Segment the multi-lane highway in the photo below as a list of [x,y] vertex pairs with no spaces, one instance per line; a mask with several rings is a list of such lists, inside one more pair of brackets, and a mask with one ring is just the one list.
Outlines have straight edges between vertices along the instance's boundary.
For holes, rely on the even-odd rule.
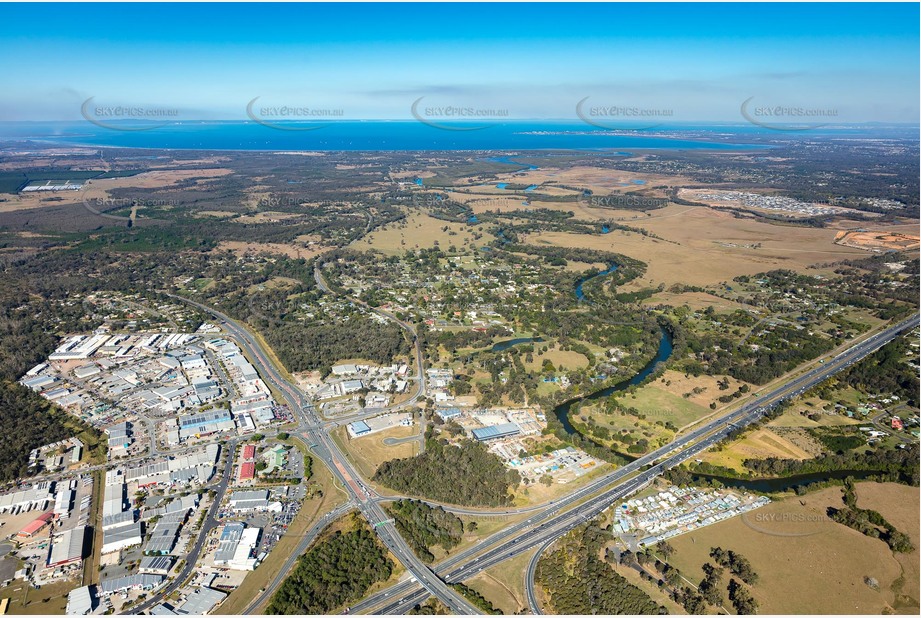
[[[677,439],[673,442],[599,479],[524,522],[508,527],[471,549],[456,555],[436,567],[436,572],[448,582],[462,581],[502,561],[558,538],[570,530],[594,517],[616,502],[646,486],[658,475],[709,448],[737,429],[761,419],[766,412],[784,398],[798,395],[837,372],[841,371],[875,351],[902,333],[919,325],[920,316],[916,315],[856,344],[831,359],[783,384],[756,395],[737,410],[712,421]],[[353,609],[378,613],[397,613],[425,600],[427,595],[416,586],[404,582],[370,597]],[[568,510],[561,510],[608,484],[613,486]]]
[[[436,596],[454,613],[468,615],[481,614],[478,609],[448,586],[420,561],[397,531],[377,501],[373,492],[361,482],[361,478],[325,431],[323,422],[306,396],[284,378],[270,360],[262,347],[250,333],[228,316],[210,307],[183,297],[170,294],[174,298],[193,305],[219,319],[223,328],[233,335],[244,350],[258,367],[262,376],[281,393],[298,420],[299,428],[292,434],[306,443],[312,452],[322,460],[340,481],[374,529],[380,539],[427,592]],[[420,363],[420,384],[424,381]],[[270,585],[266,593],[275,588]]]
[[[814,385],[875,351],[905,331],[918,326],[919,316],[914,316],[852,346],[826,362],[782,384],[756,394],[736,410],[706,423],[679,437],[671,443],[603,476],[549,505],[509,511],[509,513],[538,511],[526,521],[511,525],[472,547],[440,563],[433,572],[422,564],[389,522],[379,503],[388,498],[377,495],[367,487],[324,429],[324,423],[304,395],[281,376],[253,337],[228,317],[208,307],[177,296],[220,318],[224,327],[237,337],[267,378],[285,397],[298,416],[301,426],[298,432],[354,496],[361,511],[375,527],[379,537],[412,574],[413,578],[381,591],[351,608],[352,612],[403,613],[434,593],[455,613],[477,613],[476,609],[447,586],[444,582],[460,582],[500,562],[538,546],[545,547],[570,530],[596,516],[616,502],[646,486],[658,475],[709,448],[737,429],[758,420],[782,399],[801,394]],[[420,387],[425,383],[418,340],[416,346]]]

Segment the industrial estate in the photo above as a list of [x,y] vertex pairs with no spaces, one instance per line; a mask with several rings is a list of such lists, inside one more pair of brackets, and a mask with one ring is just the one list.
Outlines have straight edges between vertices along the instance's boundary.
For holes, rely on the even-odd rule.
[[[918,125],[901,122],[917,84],[917,5],[774,5],[580,7],[529,6],[199,5],[53,7],[60,21],[80,28],[22,33],[47,7],[0,8],[0,45],[11,59],[0,117],[0,615],[507,615],[826,614],[918,615],[921,610],[919,454],[921,350]],[[816,102],[788,107],[783,96]],[[771,106],[747,90],[778,97]]]

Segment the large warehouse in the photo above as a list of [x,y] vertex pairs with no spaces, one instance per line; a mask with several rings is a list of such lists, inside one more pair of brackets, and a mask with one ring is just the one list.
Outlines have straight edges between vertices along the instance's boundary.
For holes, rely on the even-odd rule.
[[503,423],[503,424],[481,428],[474,429],[472,432],[473,437],[478,441],[483,442],[496,439],[514,436],[520,433],[520,428],[514,423]]
[[69,565],[78,564],[82,562],[86,545],[86,526],[78,526],[70,530],[64,532],[53,540],[47,564],[48,568],[56,568]]

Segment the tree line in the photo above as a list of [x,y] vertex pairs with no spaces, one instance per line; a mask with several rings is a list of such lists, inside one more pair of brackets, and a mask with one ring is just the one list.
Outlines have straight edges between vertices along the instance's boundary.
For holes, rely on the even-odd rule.
[[394,566],[387,553],[364,523],[353,522],[358,526],[354,529],[346,532],[338,530],[330,536],[321,540],[299,558],[296,566],[275,594],[266,610],[266,614],[328,614],[332,611],[362,598],[374,583],[387,580],[391,576]]
[[599,557],[600,551],[610,536],[594,521],[571,531],[539,559],[534,579],[548,594],[553,613],[564,615],[618,615],[622,614],[645,615],[657,615],[666,614],[667,610],[653,601],[644,591],[630,583]]
[[441,502],[470,506],[503,506],[511,503],[512,497],[511,490],[520,484],[520,476],[517,471],[507,470],[500,459],[486,449],[484,445],[470,440],[463,440],[455,446],[435,437],[433,430],[430,426],[427,431],[425,452],[417,456],[384,462],[376,471],[374,480],[395,490]]
[[395,526],[402,537],[406,540],[423,562],[430,564],[434,562],[435,557],[431,550],[437,545],[447,552],[460,543],[464,530],[463,521],[452,513],[447,512],[440,507],[433,507],[423,502],[404,499],[385,506],[386,511],[395,519]]

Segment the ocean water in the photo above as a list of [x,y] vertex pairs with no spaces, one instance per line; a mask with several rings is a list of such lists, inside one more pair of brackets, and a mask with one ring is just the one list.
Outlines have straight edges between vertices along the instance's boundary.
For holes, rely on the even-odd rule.
[[[723,127],[713,127],[711,135],[720,141],[710,141],[706,130],[694,129],[691,137],[682,137],[682,130],[672,128],[667,134],[647,132],[619,134],[572,122],[516,122],[485,124],[457,123],[451,127],[470,130],[451,130],[429,126],[415,121],[348,121],[280,124],[275,128],[252,122],[189,121],[141,130],[117,130],[82,121],[47,123],[0,123],[0,140],[29,140],[56,144],[135,148],[276,151],[390,150],[405,151],[436,150],[474,150],[485,151],[520,150],[601,150],[615,154],[625,154],[636,149],[711,149],[728,150],[766,148],[764,144],[750,144],[745,139],[759,131],[747,130],[731,134]],[[139,125],[126,124],[119,127],[138,129]]]

